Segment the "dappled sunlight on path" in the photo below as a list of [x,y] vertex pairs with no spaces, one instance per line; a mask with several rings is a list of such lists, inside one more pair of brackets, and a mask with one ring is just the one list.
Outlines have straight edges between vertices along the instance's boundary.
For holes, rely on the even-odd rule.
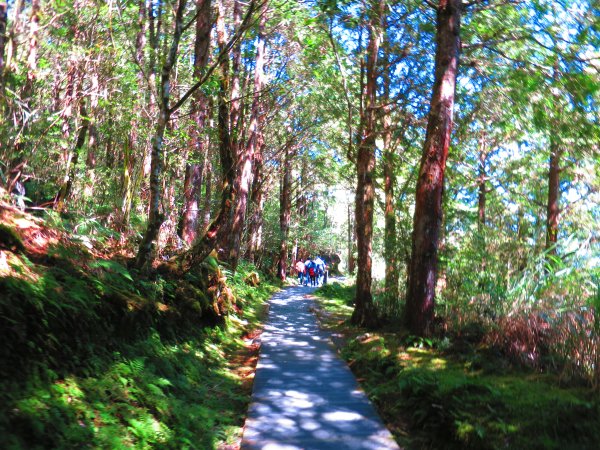
[[254,385],[252,402],[246,423],[242,444],[242,450],[290,450],[353,449],[360,450],[383,449],[398,449],[397,445],[379,418],[363,392],[359,389],[354,376],[335,351],[326,332],[318,328],[315,315],[309,310],[312,300],[306,296],[314,290],[309,287],[295,287],[280,292],[271,299],[271,307],[267,324],[262,335],[262,343]]

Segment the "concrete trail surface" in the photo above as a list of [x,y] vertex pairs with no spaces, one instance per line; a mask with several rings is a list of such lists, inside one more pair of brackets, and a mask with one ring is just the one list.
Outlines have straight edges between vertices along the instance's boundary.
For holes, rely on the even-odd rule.
[[241,446],[241,450],[345,450],[389,450],[399,448],[377,414],[346,364],[339,358],[327,333],[319,328],[315,315],[310,310],[313,301],[307,297],[315,288],[299,286],[287,289],[275,294],[271,300],[268,320],[261,338],[262,343],[254,383],[252,400],[246,422]]

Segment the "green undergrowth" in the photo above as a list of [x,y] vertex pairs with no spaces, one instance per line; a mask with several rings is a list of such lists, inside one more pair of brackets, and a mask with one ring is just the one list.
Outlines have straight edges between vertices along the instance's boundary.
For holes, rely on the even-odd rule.
[[59,242],[43,257],[31,258],[21,247],[11,250],[4,246],[0,282],[0,449],[136,448],[211,449],[238,439],[249,397],[231,362],[232,356],[244,349],[243,336],[258,327],[264,303],[275,287],[264,279],[254,288],[244,280],[256,270],[251,265],[241,264],[235,275],[222,270],[212,261],[177,279],[158,277],[151,280],[141,278],[120,261],[94,258],[83,247]]
[[[589,390],[577,387],[560,386],[558,376],[537,373],[512,366],[499,355],[488,349],[453,343],[448,339],[417,339],[400,330],[393,331],[365,332],[338,320],[333,326],[347,337],[342,353],[402,447],[408,449],[600,449],[600,403],[597,396]],[[352,309],[348,307],[348,287],[336,286],[317,291],[322,298],[321,304],[332,316],[349,318]]]
[[329,307],[329,309],[341,312],[347,311],[351,311],[353,304],[356,290],[354,285],[349,285],[338,282],[332,282],[334,283],[327,284],[319,288],[316,292],[321,299],[321,303]]

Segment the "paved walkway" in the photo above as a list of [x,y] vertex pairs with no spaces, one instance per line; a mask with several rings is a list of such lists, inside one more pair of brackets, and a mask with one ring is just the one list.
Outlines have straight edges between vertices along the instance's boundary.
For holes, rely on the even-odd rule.
[[277,293],[271,300],[268,320],[261,338],[262,342],[254,385],[252,399],[241,445],[242,450],[322,450],[329,449],[370,450],[399,449],[363,392],[359,389],[353,374],[337,354],[326,332],[318,327],[315,315],[309,311],[312,301],[305,297],[315,289],[308,287],[293,287]]

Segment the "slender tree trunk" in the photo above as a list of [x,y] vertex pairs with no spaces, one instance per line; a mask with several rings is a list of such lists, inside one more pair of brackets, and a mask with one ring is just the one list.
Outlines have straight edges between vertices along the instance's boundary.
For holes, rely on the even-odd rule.
[[352,210],[351,205],[348,205],[348,219],[347,240],[348,262],[348,273],[353,274],[356,268],[356,263],[354,255],[355,247],[355,226],[352,214]]
[[367,51],[365,101],[365,106],[361,120],[363,124],[361,141],[358,149],[356,165],[357,173],[356,205],[355,203],[358,259],[355,306],[351,320],[353,324],[361,326],[372,326],[378,323],[371,293],[372,277],[372,245],[373,229],[374,185],[373,180],[375,167],[376,123],[377,59],[381,34],[381,27],[385,4],[383,0],[377,0],[370,12],[369,31],[369,41]]
[[[138,142],[138,129],[147,117],[145,113],[141,123],[132,118],[130,122],[130,129],[128,137],[123,146],[123,154],[121,182],[121,193],[119,199],[117,218],[118,229],[124,230],[129,222],[136,182],[139,178],[136,174],[136,146]],[[145,92],[146,94],[140,101],[140,105],[143,101],[149,107],[142,110],[151,111],[152,95],[150,94],[151,88],[148,84],[144,74],[145,60],[146,33],[148,32],[149,17],[154,25],[154,13],[152,10],[149,15],[146,5],[146,0],[138,0],[138,12],[137,29],[135,45],[135,62],[137,66],[137,85],[140,92]],[[143,170],[143,156],[140,166],[140,178]],[[142,154],[146,153],[145,144],[142,150]],[[106,165],[111,165],[107,158]],[[151,42],[153,37],[151,33]]]
[[119,227],[123,230],[128,223],[130,216],[133,199],[133,175],[135,164],[132,152],[134,137],[130,134],[129,138],[125,143],[123,147],[123,166],[121,186],[121,197],[119,216]]
[[90,76],[91,82],[90,103],[89,113],[90,119],[88,134],[88,140],[86,162],[86,182],[84,192],[86,200],[94,198],[94,194],[96,179],[96,168],[99,136],[96,124],[96,118],[98,114],[98,99],[100,96],[100,87],[98,71],[98,64],[91,64],[93,69]]
[[[231,91],[230,95],[231,99],[230,120],[231,145],[233,146],[232,153],[236,159],[241,135],[240,131],[239,122],[241,115],[241,107],[242,103],[241,99],[240,76],[241,59],[242,55],[241,46],[241,40],[238,40],[232,48],[232,60]],[[238,30],[242,22],[242,2],[239,0],[234,0],[233,17],[234,30]]]
[[[226,237],[227,224],[235,199],[235,192],[234,188],[235,174],[234,158],[232,151],[230,137],[230,109],[229,105],[230,97],[230,72],[229,57],[221,58],[220,65],[221,77],[219,90],[218,107],[219,153],[222,172],[221,203],[217,215],[201,238],[196,241],[191,249],[178,257],[176,262],[182,270],[186,271],[196,264],[200,263],[216,248],[219,254]],[[225,9],[224,0],[219,0],[219,11],[217,19],[217,42],[221,52],[226,51],[227,42],[225,24]]]
[[291,259],[292,257],[291,264],[291,270],[294,276],[298,274],[297,269],[296,271],[296,266],[298,255],[299,248],[298,247],[298,239],[294,239],[294,243],[292,248]]
[[[240,150],[240,141],[243,135],[241,124],[243,116],[242,111],[243,102],[241,97],[240,76],[242,54],[240,41],[236,41],[231,48],[231,66],[228,75],[229,97],[228,128],[230,151],[235,163],[235,173],[233,190],[237,202],[242,168],[239,160],[244,157],[239,154]],[[225,260],[229,261],[232,244],[232,229],[235,218],[235,204],[232,213],[228,216],[225,224],[223,226],[227,228],[221,233],[221,237],[219,241],[219,254]],[[238,0],[233,0],[233,27],[235,31],[239,30],[242,20],[242,3]]]
[[21,35],[23,30],[22,29],[23,24],[21,17],[23,10],[24,0],[15,0],[12,8],[14,11],[14,19],[9,30],[7,30],[6,39],[5,71],[4,76],[6,76],[6,71],[12,70],[13,61],[17,52],[17,36]]
[[438,249],[443,212],[442,207],[442,200],[446,162],[452,129],[456,79],[460,48],[460,36],[461,0],[440,0],[437,13],[435,72],[434,81],[424,147],[421,160],[416,191],[416,200],[413,224],[412,255],[409,270],[409,281],[405,313],[405,321],[412,334],[423,336],[431,334],[433,330],[435,295],[438,261]]
[[[214,230],[212,234],[205,237],[208,246],[213,247],[210,236],[214,236],[218,254],[222,256],[223,247],[227,245],[228,239],[227,227],[236,192],[234,188],[235,178],[235,156],[231,145],[230,122],[230,95],[231,83],[230,62],[228,57],[221,60],[221,75],[218,104],[219,149],[222,173],[222,207],[208,231]],[[221,0],[219,4],[219,16],[217,22],[217,39],[220,51],[225,51],[227,40],[225,24],[225,2]]]
[[69,165],[67,171],[67,175],[57,195],[55,202],[57,211],[60,211],[64,209],[65,204],[71,196],[73,183],[76,175],[77,164],[78,164],[81,151],[84,145],[90,122],[84,105],[84,101],[82,98],[80,109],[80,116],[82,123],[78,133],[76,142],[70,158]]
[[390,305],[394,305],[398,302],[399,292],[399,276],[397,255],[396,230],[396,213],[394,193],[395,183],[395,156],[391,147],[392,137],[391,119],[389,111],[386,111],[383,118],[384,130],[383,142],[384,146],[383,161],[383,165],[385,204],[384,256],[386,264],[385,275],[385,292]]
[[281,280],[285,282],[287,275],[288,245],[289,232],[291,213],[291,153],[288,147],[286,149],[283,164],[283,169],[280,202],[280,228],[281,240],[279,254],[278,271],[278,275]]
[[[181,223],[181,236],[189,245],[195,240],[198,229],[199,206],[204,164],[196,162],[186,164],[184,187],[184,204]],[[211,0],[197,0],[196,38],[194,56],[194,79],[200,79],[207,65],[210,43],[210,32],[212,27],[211,12]],[[204,129],[208,111],[208,100],[201,89],[197,89],[194,93],[192,107],[192,115],[195,122],[190,131],[192,139],[194,158],[202,157],[206,160],[208,148],[204,134]]]
[[266,8],[268,3],[264,2],[258,33],[258,38],[256,50],[254,82],[254,91],[249,129],[250,134],[245,148],[239,155],[238,167],[239,175],[236,180],[236,203],[230,230],[229,253],[228,259],[233,269],[237,268],[240,252],[241,240],[246,217],[248,196],[252,181],[253,169],[253,160],[262,141],[261,92],[264,84],[265,44],[264,31],[267,18]]
[[184,204],[181,218],[180,237],[190,245],[195,238],[198,226],[199,206],[199,195],[202,184],[202,165],[195,163],[187,163],[185,169],[183,198],[184,196]]
[[487,152],[485,139],[485,135],[483,132],[480,139],[479,148],[478,186],[478,227],[480,231],[484,230],[486,223],[486,193],[487,195],[486,183],[487,173],[486,175]]
[[[63,108],[60,116],[62,120],[61,132],[63,137],[62,150],[62,162],[64,165],[64,174],[58,191],[54,199],[53,209],[60,211],[65,207],[64,203],[69,194],[66,187],[71,185],[70,177],[72,173],[72,166],[76,165],[78,156],[75,152],[79,150],[77,147],[72,148],[68,145],[71,138],[71,121],[73,114],[73,109],[80,89],[78,89],[79,84],[78,79],[80,75],[78,68],[79,63],[75,57],[71,56],[68,63],[66,87],[64,97]],[[73,160],[75,158],[75,165]]]
[[210,159],[211,158],[207,156],[204,167],[204,174],[205,172],[204,181],[205,190],[204,197],[204,202],[202,210],[202,220],[201,231],[205,231],[209,227],[210,223],[211,216],[212,198],[212,164]]
[[31,12],[29,24],[29,47],[27,63],[27,77],[23,91],[23,98],[28,100],[31,95],[35,79],[37,75],[37,64],[38,40],[39,24],[40,4],[39,0],[32,0],[31,5]]
[[179,0],[175,20],[175,28],[170,48],[161,72],[160,96],[159,101],[159,115],[152,142],[150,185],[150,201],[147,228],[139,248],[136,260],[136,267],[140,268],[149,269],[153,258],[153,251],[160,228],[164,220],[164,215],[160,209],[162,197],[163,146],[164,134],[170,118],[170,111],[169,107],[171,87],[171,72],[175,65],[180,42],[184,26],[183,22],[186,0]]
[[254,159],[255,161],[251,199],[252,211],[249,223],[248,231],[249,239],[246,256],[252,263],[257,263],[259,254],[262,244],[263,207],[264,205],[264,188],[265,182],[263,172],[262,151],[263,143],[258,146],[259,150],[255,155]]
[[559,215],[560,211],[559,206],[560,165],[562,153],[561,149],[554,138],[551,138],[551,152],[549,161],[548,184],[547,217],[546,250],[553,255],[557,254],[556,245],[558,241]]
[[6,43],[7,21],[7,2],[3,0],[0,4],[0,100],[4,101],[3,100],[5,90],[5,86],[4,77],[6,65],[5,64]]

